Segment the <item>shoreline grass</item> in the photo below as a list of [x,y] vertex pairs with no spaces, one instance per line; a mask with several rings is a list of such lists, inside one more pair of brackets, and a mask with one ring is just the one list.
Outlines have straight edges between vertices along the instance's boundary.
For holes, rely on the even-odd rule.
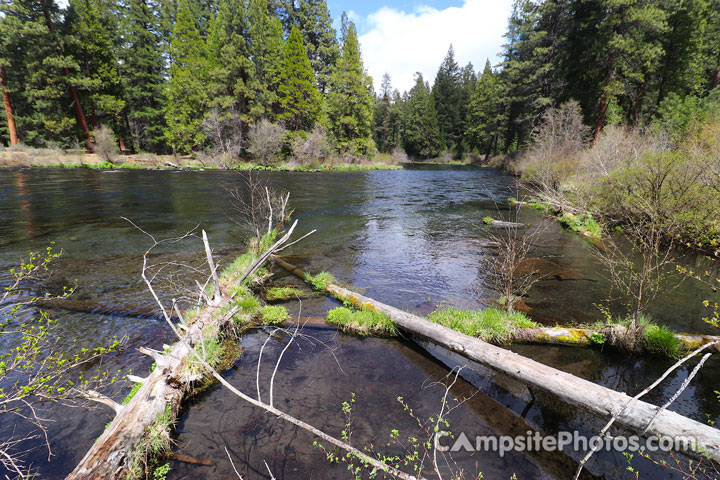
[[362,336],[376,335],[377,336],[395,336],[397,333],[397,328],[393,320],[384,314],[367,308],[357,309],[351,309],[347,307],[337,307],[327,313],[326,320],[328,323],[340,329],[344,332],[350,332]]

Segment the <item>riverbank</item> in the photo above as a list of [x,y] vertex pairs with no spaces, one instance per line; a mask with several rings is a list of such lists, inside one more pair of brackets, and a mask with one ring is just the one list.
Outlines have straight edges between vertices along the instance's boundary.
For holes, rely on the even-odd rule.
[[51,168],[74,169],[78,168],[99,169],[196,170],[276,171],[286,172],[353,171],[386,170],[399,170],[409,166],[482,166],[471,159],[459,160],[448,160],[444,158],[431,159],[424,161],[402,161],[386,154],[377,155],[373,160],[362,159],[350,164],[336,159],[323,163],[319,162],[306,165],[290,160],[267,165],[243,161],[225,165],[215,162],[203,161],[194,156],[159,155],[143,153],[139,154],[115,155],[111,161],[105,160],[98,155],[79,151],[55,149],[41,149],[27,148],[22,150],[5,149],[0,151],[0,168]]

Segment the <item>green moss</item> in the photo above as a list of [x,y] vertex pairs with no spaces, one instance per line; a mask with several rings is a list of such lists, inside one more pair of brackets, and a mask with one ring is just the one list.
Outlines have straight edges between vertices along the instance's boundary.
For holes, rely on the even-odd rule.
[[654,324],[649,324],[644,326],[643,331],[644,342],[643,344],[644,348],[648,353],[667,356],[673,358],[678,357],[681,347],[680,340],[676,337],[674,332],[666,326]]
[[265,299],[269,301],[275,301],[293,299],[298,298],[302,298],[308,295],[297,288],[291,287],[273,287],[268,289],[265,295]]
[[487,216],[482,219],[484,224],[488,224],[488,225],[493,223],[494,221],[493,217]]
[[325,291],[330,283],[335,283],[335,280],[331,273],[326,272],[322,272],[314,276],[306,274],[306,281],[310,283],[315,290],[321,291]]
[[352,332],[363,336],[370,335],[397,335],[397,328],[395,324],[387,315],[370,309],[366,307],[356,311],[346,307],[338,307],[328,312],[326,319],[328,323],[341,329],[347,332]]
[[285,307],[281,306],[265,305],[261,310],[261,320],[263,324],[270,325],[277,325],[289,319],[290,315]]
[[521,312],[509,312],[494,308],[490,308],[483,310],[467,310],[445,309],[433,312],[428,318],[429,320],[470,336],[479,338],[485,341],[490,341],[498,343],[503,343],[509,341],[516,330],[524,328],[529,328],[539,326]]

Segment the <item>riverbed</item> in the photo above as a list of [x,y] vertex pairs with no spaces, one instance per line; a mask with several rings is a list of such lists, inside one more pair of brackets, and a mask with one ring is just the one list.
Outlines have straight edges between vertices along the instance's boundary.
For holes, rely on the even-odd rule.
[[[152,361],[137,353],[138,346],[158,347],[172,339],[163,322],[143,314],[154,306],[139,276],[143,251],[150,246],[149,238],[121,217],[128,218],[159,239],[179,235],[198,225],[207,231],[221,268],[244,250],[245,235],[234,219],[226,187],[243,180],[234,172],[47,170],[3,170],[0,179],[0,285],[7,284],[7,270],[29,251],[43,249],[51,242],[63,253],[47,286],[50,290],[77,281],[75,299],[96,303],[96,313],[53,310],[65,338],[96,343],[115,335],[126,338],[126,352],[109,360],[113,367],[145,372]],[[515,208],[508,205],[508,197],[517,196],[514,178],[497,170],[466,167],[416,167],[395,171],[301,173],[283,172],[262,174],[276,188],[290,192],[299,235],[317,228],[317,233],[285,252],[307,272],[330,271],[339,281],[362,289],[370,298],[423,315],[439,307],[480,308],[490,305],[495,296],[486,283],[485,259],[494,253],[488,243],[494,232],[482,224],[483,216],[515,219]],[[434,357],[408,339],[361,339],[326,328],[307,329],[312,337],[290,349],[277,380],[276,394],[286,410],[336,435],[346,423],[340,405],[355,395],[356,444],[392,452],[399,447],[389,439],[390,430],[412,431],[414,423],[396,399],[401,395],[423,419],[437,412],[443,388],[432,384],[445,378],[454,359],[439,351]],[[244,478],[269,478],[264,460],[277,478],[349,478],[345,465],[331,464],[306,434],[243,404],[218,386],[190,400],[176,430],[179,451],[213,463],[208,467],[173,461],[169,478],[231,478],[233,471],[225,447]],[[537,228],[532,256],[541,260],[545,275],[524,299],[534,320],[550,325],[590,322],[603,318],[596,304],[604,303],[612,292],[590,243],[529,208],[519,210],[517,220]],[[453,389],[457,397],[475,395],[452,413],[451,429],[473,435],[525,435],[528,430],[552,435],[575,428],[592,435],[603,423],[478,367],[465,370]],[[673,362],[667,359],[643,358],[585,348],[517,345],[513,351],[630,395],[639,392]],[[106,411],[49,406],[52,459],[39,441],[29,457],[43,478],[63,478],[84,454],[110,418]],[[459,464],[470,473],[484,472],[486,478],[568,478],[581,453],[513,453],[504,456],[483,452],[458,455]],[[718,295],[694,281],[686,281],[654,301],[650,312],[657,321],[687,333],[718,333],[701,319],[708,314],[701,301]],[[671,409],[701,422],[719,420],[717,360],[713,357]],[[234,384],[254,389],[257,352],[267,334],[257,331],[242,338],[243,356],[226,374]],[[591,475],[628,479],[626,458],[619,454],[602,453],[587,466]],[[169,259],[189,263],[202,261],[202,244],[191,239],[161,252]],[[693,365],[680,369],[645,400],[659,405],[674,393]],[[289,307],[305,316],[322,316],[336,303],[317,296]],[[632,466],[660,478],[683,478],[636,456]],[[0,419],[0,430],[4,436],[27,428],[13,419]],[[273,360],[284,344],[281,337],[271,343],[267,358]],[[117,385],[109,392],[120,401],[129,388]],[[276,268],[277,283],[298,283]],[[688,257],[682,260],[695,268],[704,266],[702,258]],[[610,306],[619,313],[623,302],[615,300]]]

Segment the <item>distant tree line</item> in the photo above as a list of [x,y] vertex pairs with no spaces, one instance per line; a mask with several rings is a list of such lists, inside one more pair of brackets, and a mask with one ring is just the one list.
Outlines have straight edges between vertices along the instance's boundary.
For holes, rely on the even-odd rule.
[[[419,73],[408,93],[395,91],[387,74],[376,91],[363,67],[356,27],[343,15],[340,35],[335,30],[325,0],[72,0],[62,9],[52,0],[0,0],[0,83],[6,115],[0,117],[0,143],[69,148],[83,140],[90,149],[100,125],[109,125],[122,149],[157,153],[205,151],[240,157],[267,148],[313,152],[325,143],[340,155],[365,156],[402,149],[412,158],[431,158],[447,152],[457,157],[470,153],[481,155],[513,151],[526,145],[546,110],[572,99],[578,101],[585,121],[596,135],[610,122],[644,126],[668,103],[689,97],[704,98],[720,83],[720,0],[515,0],[500,61],[494,68],[488,59],[481,73],[470,64],[460,68],[451,46],[431,86]],[[258,147],[247,142],[265,137],[271,139]]]

